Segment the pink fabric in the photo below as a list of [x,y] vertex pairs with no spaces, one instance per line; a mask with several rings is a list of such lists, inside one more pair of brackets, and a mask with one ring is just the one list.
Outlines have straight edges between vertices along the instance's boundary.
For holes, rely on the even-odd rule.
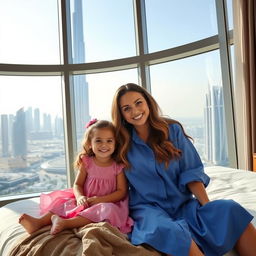
[[[41,214],[43,214],[50,211],[64,218],[71,218],[78,215],[89,219],[94,222],[106,221],[118,228],[121,232],[126,233],[130,232],[134,221],[129,217],[128,204],[128,197],[118,202],[112,203],[100,203],[87,208],[83,206],[77,206],[75,197],[72,188],[68,189],[54,191],[48,194],[41,194],[40,199],[40,204]],[[84,193],[87,197],[98,196],[103,196],[111,193],[116,190],[116,176],[122,171],[123,167],[114,162],[110,167],[102,167],[98,166],[94,163],[93,158],[83,157],[83,163],[86,167],[87,173],[87,177],[84,186]]]

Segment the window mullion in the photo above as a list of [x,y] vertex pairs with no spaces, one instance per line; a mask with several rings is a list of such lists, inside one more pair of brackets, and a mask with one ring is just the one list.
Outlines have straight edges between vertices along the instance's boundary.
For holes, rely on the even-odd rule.
[[[147,29],[146,24],[146,18],[145,1],[143,0],[134,0],[133,4],[134,6],[135,29],[136,37],[136,43],[137,55],[139,56],[143,56],[148,53]],[[149,67],[145,62],[141,61],[138,64],[138,70],[139,84],[144,87],[149,91],[151,92]]]
[[238,164],[237,155],[236,140],[235,133],[234,110],[233,104],[232,89],[231,63],[230,62],[231,60],[229,50],[228,26],[227,21],[225,9],[225,0],[216,0],[216,5],[218,28],[219,37],[220,53],[220,57],[222,74],[223,88],[223,95],[225,114],[225,118],[227,133],[227,137],[229,160],[229,166],[232,167],[237,168]]
[[61,36],[63,60],[63,64],[64,68],[62,84],[63,94],[63,107],[65,143],[66,155],[67,177],[69,187],[74,183],[75,175],[73,169],[74,151],[75,153],[77,139],[76,138],[75,115],[73,91],[73,86],[72,81],[70,78],[70,73],[68,68],[68,64],[72,62],[71,27],[70,10],[69,12],[70,5],[69,1],[65,0],[60,0],[61,16],[61,32],[62,32]]

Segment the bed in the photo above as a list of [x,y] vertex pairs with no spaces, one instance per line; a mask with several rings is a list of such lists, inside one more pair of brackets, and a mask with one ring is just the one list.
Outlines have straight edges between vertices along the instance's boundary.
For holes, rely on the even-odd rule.
[[[39,216],[39,207],[38,209],[39,197],[35,198],[17,201],[6,205],[0,208],[0,256],[27,255],[29,251],[29,255],[69,255],[91,255],[95,256],[100,255],[109,256],[113,255],[124,256],[132,255],[137,256],[157,256],[161,254],[147,247],[137,246],[131,245],[125,236],[116,229],[112,227],[107,223],[90,224],[87,228],[76,229],[69,231],[62,231],[60,235],[54,238],[49,233],[49,226],[48,226],[36,232],[31,240],[31,236],[27,235],[22,226],[18,224],[18,217],[24,212],[35,216]],[[250,213],[256,217],[256,173],[248,171],[216,166],[205,168],[206,173],[211,177],[211,181],[207,188],[207,191],[211,200],[220,199],[233,199],[245,207]],[[237,255],[233,249],[224,256],[235,256]],[[256,218],[252,222],[256,227]]]

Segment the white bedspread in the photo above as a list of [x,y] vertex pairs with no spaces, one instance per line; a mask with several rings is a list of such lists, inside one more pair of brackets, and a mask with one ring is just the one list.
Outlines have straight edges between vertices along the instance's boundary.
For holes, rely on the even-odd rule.
[[[207,191],[211,200],[220,199],[233,199],[238,202],[248,210],[252,215],[256,216],[256,173],[248,171],[234,169],[230,168],[216,166],[214,167],[207,167],[205,170],[207,174],[211,177],[211,181],[207,188]],[[38,206],[39,198],[32,199],[27,199],[8,204],[0,209],[0,256],[7,256],[11,248],[18,239],[23,236],[25,231],[18,222],[18,219],[21,213],[27,213],[35,216],[39,216],[39,210]],[[224,256],[233,256],[237,255],[233,250]],[[253,223],[256,227],[256,217],[253,221]]]
[[[207,190],[210,200],[221,199],[232,199],[239,203],[249,211],[255,217],[252,222],[256,226],[256,173],[254,172],[218,166],[209,167],[205,168],[205,171],[211,178],[210,184],[208,185]],[[237,256],[234,250],[224,256]]]
[[[243,170],[239,170],[225,167],[215,166],[213,167],[209,167],[205,168],[205,172],[211,177],[210,183],[207,188],[207,191],[211,200],[220,199],[233,199],[239,203],[249,211],[252,215],[256,217],[256,176],[256,172],[247,171]],[[253,223],[256,227],[256,218],[253,219]]]

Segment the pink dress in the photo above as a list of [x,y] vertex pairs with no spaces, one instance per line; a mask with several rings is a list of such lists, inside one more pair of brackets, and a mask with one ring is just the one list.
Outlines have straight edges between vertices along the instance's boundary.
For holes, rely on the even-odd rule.
[[[41,214],[44,214],[50,211],[59,216],[65,218],[71,218],[78,215],[86,218],[94,222],[106,221],[118,228],[122,233],[129,233],[133,224],[133,220],[129,217],[128,204],[128,196],[123,200],[113,203],[100,203],[86,208],[83,206],[77,206],[75,196],[72,188],[69,189],[59,190],[46,194],[41,194],[40,199],[40,204]],[[87,197],[108,195],[116,190],[116,176],[123,170],[123,166],[114,162],[110,167],[103,167],[97,166],[92,157],[82,157],[83,164],[86,166],[87,176],[84,186],[84,193]]]

